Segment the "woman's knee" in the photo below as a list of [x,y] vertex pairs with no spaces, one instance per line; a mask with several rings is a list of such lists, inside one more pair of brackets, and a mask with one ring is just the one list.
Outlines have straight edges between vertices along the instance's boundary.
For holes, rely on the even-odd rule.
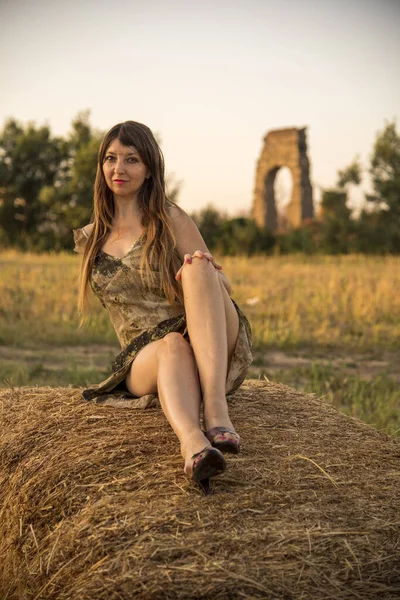
[[182,282],[186,281],[193,277],[197,278],[200,274],[201,276],[216,277],[216,271],[214,266],[205,258],[194,257],[192,260],[192,263],[185,265],[182,271]]
[[183,335],[177,332],[171,332],[164,336],[158,350],[159,359],[166,355],[170,356],[172,355],[178,358],[190,355],[193,356],[193,351],[190,345],[187,341],[183,336]]

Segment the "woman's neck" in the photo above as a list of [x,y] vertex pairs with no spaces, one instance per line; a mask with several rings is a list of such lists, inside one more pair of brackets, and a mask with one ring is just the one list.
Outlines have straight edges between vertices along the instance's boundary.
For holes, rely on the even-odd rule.
[[122,224],[126,225],[132,222],[136,222],[141,213],[138,202],[136,197],[134,198],[122,198],[114,195],[114,201],[115,211],[113,219],[113,224]]

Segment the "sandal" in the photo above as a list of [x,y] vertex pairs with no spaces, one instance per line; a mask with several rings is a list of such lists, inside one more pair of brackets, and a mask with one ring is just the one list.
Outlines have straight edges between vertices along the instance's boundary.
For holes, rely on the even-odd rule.
[[[223,452],[238,454],[240,451],[240,436],[234,431],[228,428],[224,427],[215,427],[204,433],[214,448],[218,449]],[[224,435],[228,432],[229,436]]]
[[193,460],[192,467],[192,480],[198,483],[206,495],[210,494],[209,479],[225,471],[226,467],[226,463],[222,454],[218,449],[208,446],[192,456],[190,460]]

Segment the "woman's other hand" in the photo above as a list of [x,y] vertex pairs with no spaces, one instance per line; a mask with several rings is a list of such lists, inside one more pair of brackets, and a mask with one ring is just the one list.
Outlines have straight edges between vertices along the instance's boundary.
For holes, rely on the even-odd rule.
[[216,263],[214,257],[208,252],[203,252],[199,250],[196,250],[193,255],[187,254],[184,255],[184,262],[176,274],[175,279],[177,280],[181,280],[181,276],[183,268],[187,264],[191,264],[193,259],[194,258],[207,259],[218,271],[222,270],[222,266]]

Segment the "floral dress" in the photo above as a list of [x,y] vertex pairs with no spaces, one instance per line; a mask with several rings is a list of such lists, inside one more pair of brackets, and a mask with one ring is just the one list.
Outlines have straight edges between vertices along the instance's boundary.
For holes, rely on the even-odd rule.
[[[132,363],[140,350],[151,342],[161,339],[170,332],[179,332],[190,342],[187,327],[184,306],[180,304],[171,306],[163,292],[158,271],[152,268],[154,279],[149,286],[146,281],[142,282],[140,274],[141,238],[139,237],[123,257],[118,258],[100,250],[96,256],[90,282],[93,291],[107,310],[121,346],[121,351],[116,357],[111,367],[112,372],[107,379],[82,391],[84,399],[108,405],[145,408],[158,405],[157,395],[151,394],[138,398],[129,392],[125,384],[125,379]],[[245,378],[248,368],[252,361],[251,343],[251,330],[247,318],[232,299],[239,317],[239,333],[226,381],[226,393],[231,394],[237,390]],[[73,230],[76,252],[83,253],[87,238],[86,231],[82,228]]]

